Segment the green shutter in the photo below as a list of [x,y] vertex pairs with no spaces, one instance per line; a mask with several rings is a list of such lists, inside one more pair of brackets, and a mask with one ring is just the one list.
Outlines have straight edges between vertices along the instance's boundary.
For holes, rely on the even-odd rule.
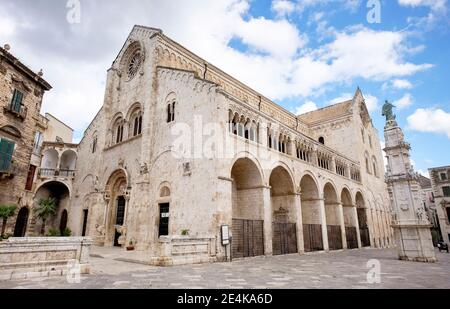
[[0,171],[8,171],[11,165],[12,157],[15,143],[4,139],[0,139]]
[[14,111],[19,113],[21,108],[23,97],[23,93],[17,90],[14,90],[13,99],[12,97],[11,105],[11,109]]

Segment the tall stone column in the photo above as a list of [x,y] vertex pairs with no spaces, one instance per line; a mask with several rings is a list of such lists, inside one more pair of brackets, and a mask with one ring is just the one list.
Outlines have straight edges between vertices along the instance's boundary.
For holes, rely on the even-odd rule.
[[394,214],[395,219],[392,225],[394,229],[399,258],[405,260],[423,262],[435,262],[436,260],[430,229],[431,225],[426,215],[426,212],[421,202],[421,197],[419,191],[420,186],[418,181],[419,177],[412,167],[409,153],[411,148],[409,144],[405,141],[403,132],[395,120],[395,116],[392,112],[393,105],[386,101],[383,107],[383,114],[386,115],[387,121],[384,131],[386,145],[385,150],[389,165],[386,180]]
[[338,205],[338,207],[339,221],[341,229],[341,233],[343,249],[347,249],[347,242],[345,226],[344,213],[343,206],[340,202]]
[[327,228],[326,216],[325,207],[325,202],[323,198],[322,197],[319,201],[320,205],[320,216],[321,220],[322,234],[324,250],[328,252],[329,250],[329,246]]
[[272,215],[271,196],[270,187],[264,187],[262,188],[263,192],[264,217],[264,251],[265,255],[272,255],[273,253],[272,240],[272,224],[273,222]]
[[302,194],[298,193],[294,195],[294,199],[295,199],[294,203],[296,215],[296,219],[297,239],[297,248],[299,253],[302,254],[305,252],[304,247],[303,223],[302,217],[301,202],[301,195]]
[[354,220],[355,218],[355,225],[356,229],[357,237],[358,248],[362,248],[362,243],[361,239],[359,223],[358,218],[357,207],[355,204],[353,208],[352,206],[353,216]]

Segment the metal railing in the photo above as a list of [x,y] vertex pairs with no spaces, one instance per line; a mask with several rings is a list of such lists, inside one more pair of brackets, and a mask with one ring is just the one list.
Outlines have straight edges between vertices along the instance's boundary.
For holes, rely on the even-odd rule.
[[44,168],[40,168],[39,172],[39,176],[42,178],[53,177],[55,176],[64,177],[70,178],[75,176],[75,172],[74,170],[62,169],[54,169]]

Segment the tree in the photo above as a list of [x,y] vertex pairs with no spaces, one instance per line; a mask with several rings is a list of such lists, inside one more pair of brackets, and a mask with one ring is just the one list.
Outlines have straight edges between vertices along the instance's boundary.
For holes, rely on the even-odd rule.
[[2,228],[1,233],[1,238],[3,238],[5,234],[6,227],[7,221],[10,217],[14,216],[17,206],[12,204],[5,204],[0,205],[0,218],[4,219],[3,220]]
[[57,207],[57,203],[55,198],[49,197],[50,198],[42,199],[40,200],[38,205],[39,205],[35,210],[36,215],[42,220],[41,235],[45,235],[45,228],[46,220],[55,215],[56,213]]

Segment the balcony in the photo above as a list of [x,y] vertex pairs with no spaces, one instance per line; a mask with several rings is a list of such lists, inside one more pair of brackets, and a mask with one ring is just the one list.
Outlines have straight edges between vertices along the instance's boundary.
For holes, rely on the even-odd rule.
[[60,169],[40,168],[39,171],[39,177],[42,178],[62,177],[65,178],[71,178],[75,177],[75,171],[73,170]]
[[9,164],[5,164],[4,162],[0,162],[0,178],[12,178],[18,173],[19,169],[19,168],[17,164],[18,163],[12,162]]
[[10,114],[15,117],[23,121],[26,118],[28,109],[24,106],[20,106],[19,110],[15,109],[13,109],[11,105],[8,105],[3,107],[5,114]]

